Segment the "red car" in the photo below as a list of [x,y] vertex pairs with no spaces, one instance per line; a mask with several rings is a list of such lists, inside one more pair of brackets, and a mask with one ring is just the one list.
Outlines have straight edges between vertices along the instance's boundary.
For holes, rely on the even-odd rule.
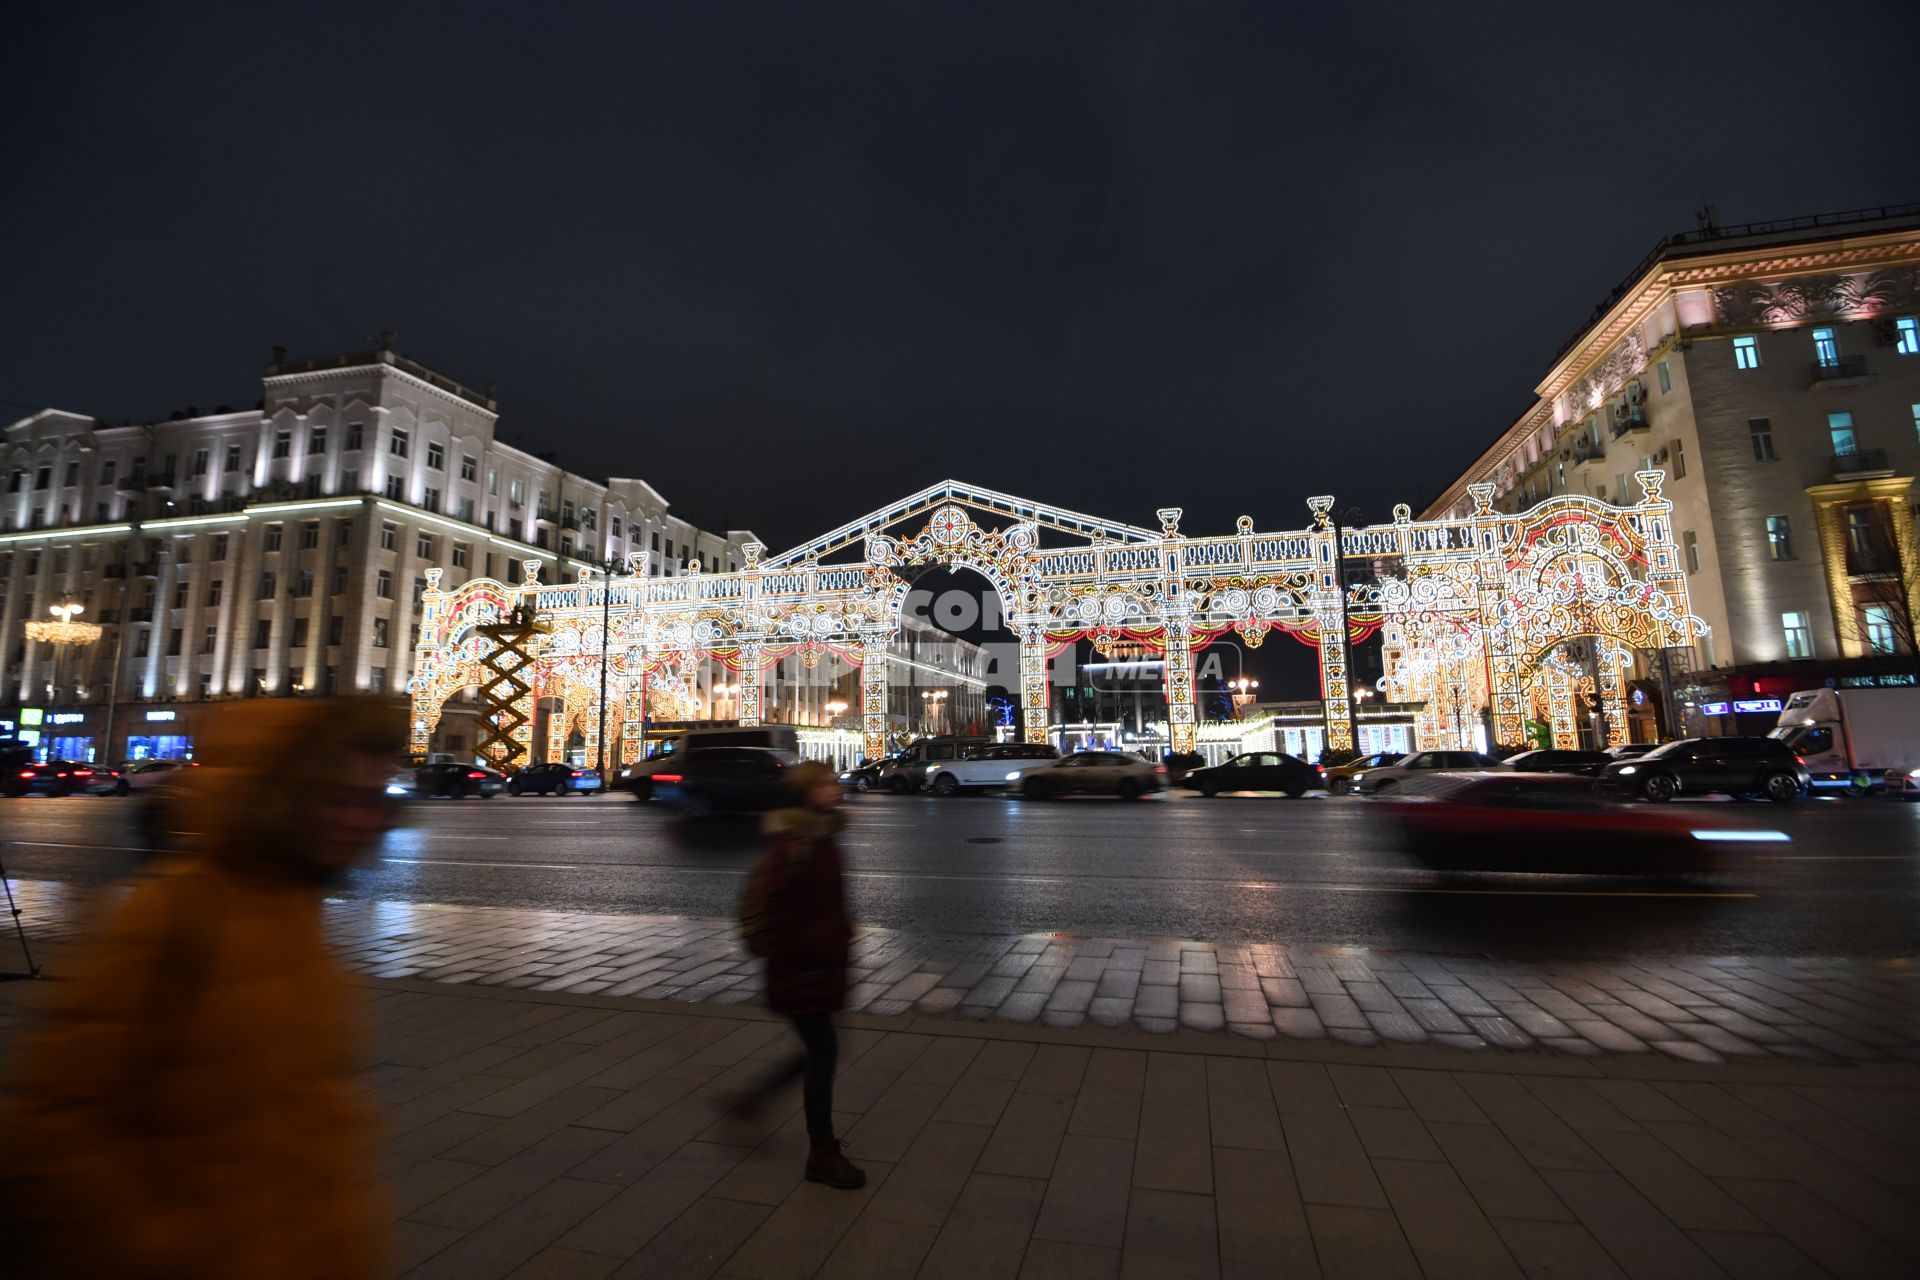
[[1574,775],[1485,773],[1447,775],[1409,781],[1394,798],[1381,802],[1379,817],[1391,841],[1425,867],[1438,870],[1581,874],[1664,874],[1724,869],[1735,851],[1750,844],[1787,842],[1785,833],[1727,821],[1718,814],[1612,803],[1595,792],[1592,780]]

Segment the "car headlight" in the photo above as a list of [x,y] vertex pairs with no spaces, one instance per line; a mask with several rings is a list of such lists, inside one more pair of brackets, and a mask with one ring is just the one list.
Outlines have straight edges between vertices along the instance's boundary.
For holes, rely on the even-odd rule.
[[1634,775],[1637,771],[1637,767],[1632,765],[1626,765],[1619,768],[1616,773],[1620,776]]
[[1357,784],[1364,780],[1368,776],[1366,772],[1362,772],[1351,775],[1350,782]]
[[[1005,780],[1011,781],[1019,779],[1021,775],[1019,770],[1015,770],[1005,773]],[[1920,775],[1920,770],[1915,772]]]
[[1911,770],[1908,776],[1916,779],[1920,779],[1920,768]]
[[403,796],[408,794],[408,789],[398,784],[388,784],[385,789],[386,794],[392,796]]

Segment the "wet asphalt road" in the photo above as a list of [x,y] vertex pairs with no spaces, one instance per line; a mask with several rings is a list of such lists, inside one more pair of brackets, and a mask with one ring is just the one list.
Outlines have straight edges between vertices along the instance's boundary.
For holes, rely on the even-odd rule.
[[[1038,805],[1000,798],[863,797],[849,803],[845,842],[855,914],[865,924],[934,933],[993,934],[1059,931],[1091,936],[1350,945],[1510,957],[1547,955],[1920,955],[1920,806],[1881,801],[1816,801],[1797,806],[1719,805],[1713,816],[1784,830],[1792,843],[1750,846],[1741,869],[1718,875],[1661,881],[1509,875],[1433,876],[1384,849],[1365,800],[1236,796],[1209,801],[1179,793],[1134,804],[1086,798]],[[757,842],[750,822],[687,828],[661,810],[620,797],[500,799],[409,803],[399,827],[342,890],[349,897],[607,913],[729,917]],[[125,828],[128,800],[0,800],[7,872],[15,877],[97,884],[116,875],[133,855]]]

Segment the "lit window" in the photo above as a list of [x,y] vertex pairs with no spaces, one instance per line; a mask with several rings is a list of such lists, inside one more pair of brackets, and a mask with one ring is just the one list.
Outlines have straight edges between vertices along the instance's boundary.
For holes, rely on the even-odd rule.
[[1857,444],[1851,412],[1834,412],[1827,415],[1833,454],[1837,457],[1851,457],[1857,453]]
[[1873,654],[1891,654],[1897,651],[1895,623],[1892,608],[1886,604],[1873,604],[1865,607],[1863,613],[1867,642]]
[[1696,531],[1688,530],[1683,533],[1683,545],[1685,552],[1688,574],[1699,572],[1699,557]]
[[1758,368],[1760,364],[1759,354],[1757,348],[1757,340],[1752,334],[1734,338],[1733,345],[1736,362],[1736,368],[1744,370]]
[[1767,539],[1771,558],[1777,561],[1793,558],[1789,517],[1782,515],[1771,515],[1766,518]]
[[1834,328],[1823,327],[1814,329],[1812,333],[1817,365],[1823,368],[1832,368],[1838,366],[1840,360]]
[[389,619],[377,617],[373,620],[373,646],[379,648],[386,648],[389,644]]
[[1895,347],[1896,353],[1903,356],[1920,354],[1920,317],[1907,316],[1898,318],[1896,322],[1897,341]]
[[1916,433],[1916,436],[1920,436],[1920,403],[1915,403],[1910,406],[1911,412]]
[[1787,658],[1792,659],[1809,659],[1814,656],[1808,614],[1802,611],[1786,611],[1781,616]]
[[1776,459],[1771,430],[1770,419],[1764,418],[1749,419],[1749,428],[1754,458],[1758,461],[1772,461]]
[[1672,384],[1669,360],[1663,359],[1657,362],[1656,370],[1659,388],[1662,394],[1670,392]]

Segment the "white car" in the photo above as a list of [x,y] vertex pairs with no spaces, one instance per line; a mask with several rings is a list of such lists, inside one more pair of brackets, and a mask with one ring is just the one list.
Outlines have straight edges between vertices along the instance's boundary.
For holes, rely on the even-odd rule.
[[1071,794],[1110,794],[1129,800],[1166,788],[1167,767],[1153,764],[1137,756],[1117,752],[1090,750],[1076,752],[1060,758],[1006,769],[1006,785],[1017,787],[1022,798],[1040,800]]
[[951,796],[966,791],[980,791],[1005,788],[1018,779],[1021,771],[1060,758],[1057,748],[1047,744],[1003,743],[970,748],[957,760],[936,762],[931,768],[929,787],[938,796]]
[[130,791],[143,791],[177,776],[181,770],[196,767],[193,762],[170,759],[147,759],[129,763],[122,769],[122,777]]
[[1459,770],[1479,770],[1497,767],[1498,761],[1483,753],[1468,751],[1424,751],[1403,756],[1393,764],[1366,770],[1352,777],[1353,790],[1358,794],[1369,795],[1389,792],[1400,782],[1428,771]]

